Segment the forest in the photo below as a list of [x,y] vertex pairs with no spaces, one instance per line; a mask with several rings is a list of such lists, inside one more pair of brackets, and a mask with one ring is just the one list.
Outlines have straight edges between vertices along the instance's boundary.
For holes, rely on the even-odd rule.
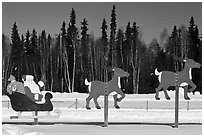
[[[85,77],[90,81],[96,80],[103,81],[111,80],[113,73],[107,70],[107,67],[117,67],[129,72],[130,76],[127,78],[121,78],[121,87],[125,94],[144,94],[155,93],[155,89],[158,85],[158,79],[154,74],[155,67],[160,71],[167,70],[175,72],[183,69],[184,64],[176,62],[173,58],[173,54],[183,58],[186,57],[192,59],[202,65],[202,38],[199,33],[199,29],[196,24],[193,17],[189,17],[189,26],[187,27],[183,25],[179,26],[172,26],[171,34],[167,34],[167,29],[164,28],[160,35],[160,40],[153,39],[150,44],[147,44],[143,41],[140,26],[135,22],[128,22],[124,30],[117,27],[116,8],[113,4],[110,14],[111,23],[107,24],[105,19],[102,20],[101,25],[101,35],[99,38],[95,38],[93,34],[88,34],[88,21],[85,17],[81,22],[81,27],[76,27],[76,18],[77,14],[72,7],[68,24],[64,20],[58,33],[54,38],[44,30],[41,32],[36,32],[35,28],[31,31],[27,30],[26,34],[19,35],[18,30],[17,22],[13,22],[11,37],[2,34],[2,94],[5,94],[8,83],[8,79],[11,75],[15,76],[17,81],[22,81],[22,75],[33,75],[36,82],[42,80],[45,84],[44,90],[55,92],[64,92],[71,93],[75,92],[84,93],[88,93],[88,87],[84,84]],[[196,90],[202,93],[202,66],[200,69],[192,69],[193,81],[197,86]],[[107,32],[111,33],[108,36]]]

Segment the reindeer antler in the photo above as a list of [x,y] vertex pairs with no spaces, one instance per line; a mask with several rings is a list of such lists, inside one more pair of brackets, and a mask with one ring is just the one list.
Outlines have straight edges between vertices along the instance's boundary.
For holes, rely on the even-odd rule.
[[106,67],[105,65],[104,69],[108,71],[113,71],[113,68],[111,67]]
[[183,58],[179,57],[178,56],[173,54],[173,59],[176,61],[178,61],[182,63],[185,62]]

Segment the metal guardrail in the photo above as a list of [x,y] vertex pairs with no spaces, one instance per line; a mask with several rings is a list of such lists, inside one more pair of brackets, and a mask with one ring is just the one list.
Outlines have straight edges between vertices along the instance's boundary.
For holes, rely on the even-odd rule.
[[[135,102],[127,105],[128,101],[128,99],[125,103],[123,102],[120,103],[121,108],[138,109],[147,109],[145,110],[154,109],[174,109],[174,101],[167,101],[163,100],[162,102],[158,101],[146,100],[129,100],[129,102]],[[58,107],[71,108],[79,109],[77,108],[85,108],[85,100],[83,99],[76,98],[68,101],[64,101],[56,100],[52,101],[54,107]],[[202,109],[202,100],[196,100],[190,101],[192,100],[188,100],[186,101],[181,101],[179,102],[181,107],[179,108],[182,109],[190,110],[197,109]],[[9,100],[2,100],[2,107],[4,108],[11,109],[11,105]],[[110,105],[109,108],[114,108],[112,102],[113,101],[108,101],[110,102],[109,105]],[[101,104],[103,109],[103,100],[99,100],[99,104]],[[94,103],[91,103],[90,101],[90,106],[93,108],[95,108]],[[168,106],[168,108],[164,108],[167,106],[162,103],[165,102],[169,103]],[[157,106],[159,107],[154,107]]]

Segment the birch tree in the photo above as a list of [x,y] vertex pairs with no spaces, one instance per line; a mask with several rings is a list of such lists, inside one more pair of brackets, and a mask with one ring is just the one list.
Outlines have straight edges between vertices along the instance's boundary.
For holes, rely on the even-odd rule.
[[72,81],[71,92],[74,92],[75,81],[76,65],[76,61],[77,47],[79,46],[78,35],[76,24],[76,14],[74,9],[72,7],[72,10],[70,14],[70,19],[69,26],[67,32],[68,39],[71,43],[69,44],[71,44],[69,50],[70,48],[73,52],[73,57],[70,57],[73,59],[72,74]]
[[139,79],[140,71],[140,65],[141,61],[140,54],[140,50],[139,35],[139,30],[138,32],[139,27],[136,24],[136,22],[133,23],[132,31],[132,35],[133,43],[131,49],[131,58],[132,56],[131,62],[133,70],[133,92],[134,94],[138,94]]
[[9,70],[8,72],[9,68],[9,61],[11,49],[9,41],[9,40],[3,33],[2,38],[2,93],[3,95],[6,91],[7,81],[9,77]]

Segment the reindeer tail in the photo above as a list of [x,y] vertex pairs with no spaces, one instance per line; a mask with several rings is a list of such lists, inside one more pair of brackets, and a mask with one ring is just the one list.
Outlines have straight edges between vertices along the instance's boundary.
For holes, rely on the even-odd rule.
[[156,67],[155,71],[155,75],[159,76],[161,73],[160,71],[159,73]]
[[85,81],[85,85],[90,85],[91,83],[90,81],[89,83],[86,77]]
[[90,94],[91,88],[91,82],[88,82],[87,77],[85,80],[85,85],[88,85],[88,91]]
[[155,75],[159,76],[158,79],[160,83],[161,81],[161,76],[162,72],[158,72],[157,67],[155,70]]

